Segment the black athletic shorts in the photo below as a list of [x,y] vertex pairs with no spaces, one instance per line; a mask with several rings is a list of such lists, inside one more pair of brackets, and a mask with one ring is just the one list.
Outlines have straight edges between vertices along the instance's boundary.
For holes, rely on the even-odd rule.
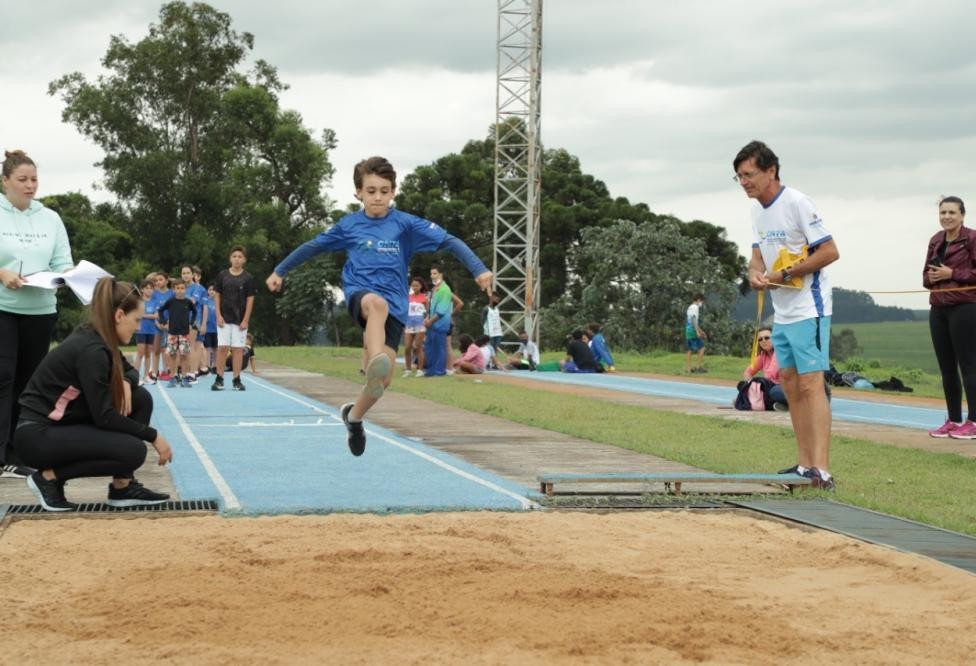
[[[405,327],[403,323],[391,316],[387,316],[385,326],[385,344],[396,352],[403,336],[404,328]],[[347,305],[347,310],[352,318],[365,330],[366,324],[365,319],[361,316],[360,309],[361,301],[364,296],[375,292],[361,291],[352,295],[349,299]]]

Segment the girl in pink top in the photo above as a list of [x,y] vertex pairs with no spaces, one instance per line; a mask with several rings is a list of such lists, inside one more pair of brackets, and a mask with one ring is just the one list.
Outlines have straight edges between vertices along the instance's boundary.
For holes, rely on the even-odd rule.
[[761,372],[764,377],[778,384],[780,383],[779,370],[778,362],[775,355],[771,338],[771,330],[767,328],[759,329],[758,335],[758,345],[759,351],[756,359],[754,363],[746,367],[744,371],[743,376],[746,381],[750,380]]
[[768,391],[768,395],[773,401],[773,408],[777,411],[788,411],[788,399],[780,383],[779,368],[771,337],[771,328],[761,328],[757,334],[759,352],[755,362],[745,368],[743,375],[747,382],[760,373],[775,384]]
[[454,362],[454,368],[456,372],[467,374],[480,374],[484,372],[485,366],[485,359],[479,347],[473,343],[471,336],[464,334],[459,337],[459,346],[462,356]]

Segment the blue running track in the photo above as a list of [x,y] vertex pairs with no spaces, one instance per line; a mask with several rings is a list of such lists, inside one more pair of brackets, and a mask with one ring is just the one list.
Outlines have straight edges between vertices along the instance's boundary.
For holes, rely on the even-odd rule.
[[[735,388],[715,385],[624,376],[612,374],[567,374],[555,372],[518,372],[517,377],[547,382],[580,385],[641,394],[690,400],[726,406],[731,406],[736,394]],[[834,397],[831,402],[833,418],[838,420],[877,424],[927,430],[943,423],[946,417],[945,410],[929,408]]]
[[352,457],[346,443],[346,432],[337,410],[253,376],[246,376],[246,392],[225,391],[213,392],[205,378],[191,388],[170,388],[162,384],[149,387],[154,399],[154,425],[164,433],[175,451],[170,473],[182,500],[218,498],[223,512],[249,514],[353,512],[416,512],[446,510],[522,510],[536,508],[528,490],[449,455],[400,436],[366,421],[368,442],[364,456]]

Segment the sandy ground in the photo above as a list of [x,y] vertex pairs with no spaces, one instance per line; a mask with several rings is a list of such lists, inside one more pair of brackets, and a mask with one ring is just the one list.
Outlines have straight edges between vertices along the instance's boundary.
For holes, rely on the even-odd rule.
[[569,512],[298,516],[226,519],[221,517],[87,518],[11,521],[0,535],[0,605],[3,615],[2,652],[5,663],[95,664],[134,663],[252,664],[389,663],[613,663],[870,664],[971,663],[976,643],[976,576],[926,559],[739,513],[672,512],[597,513]]

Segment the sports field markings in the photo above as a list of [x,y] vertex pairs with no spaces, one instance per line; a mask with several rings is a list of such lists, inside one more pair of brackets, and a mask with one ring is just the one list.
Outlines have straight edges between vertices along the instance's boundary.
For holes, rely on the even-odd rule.
[[340,422],[324,422],[320,417],[316,423],[297,423],[293,420],[285,422],[280,421],[276,422],[254,421],[242,421],[223,423],[194,423],[193,428],[216,428],[251,427],[264,427],[279,428],[302,427],[320,428],[325,427],[329,428],[342,426]]
[[176,421],[201,463],[204,469],[224,501],[224,510],[240,510],[242,505],[212,460],[187,423],[166,391],[162,390],[158,392],[166,403]]
[[[370,430],[366,428],[365,432],[373,439],[378,439],[435,465],[449,472],[517,501],[523,509],[539,509],[540,505],[519,494],[498,485],[492,482],[460,469],[436,457],[405,444]],[[263,380],[252,378],[251,382],[264,389],[310,408],[320,413],[327,414],[341,424],[340,417],[323,410],[317,406],[288,393],[280,390]]]

